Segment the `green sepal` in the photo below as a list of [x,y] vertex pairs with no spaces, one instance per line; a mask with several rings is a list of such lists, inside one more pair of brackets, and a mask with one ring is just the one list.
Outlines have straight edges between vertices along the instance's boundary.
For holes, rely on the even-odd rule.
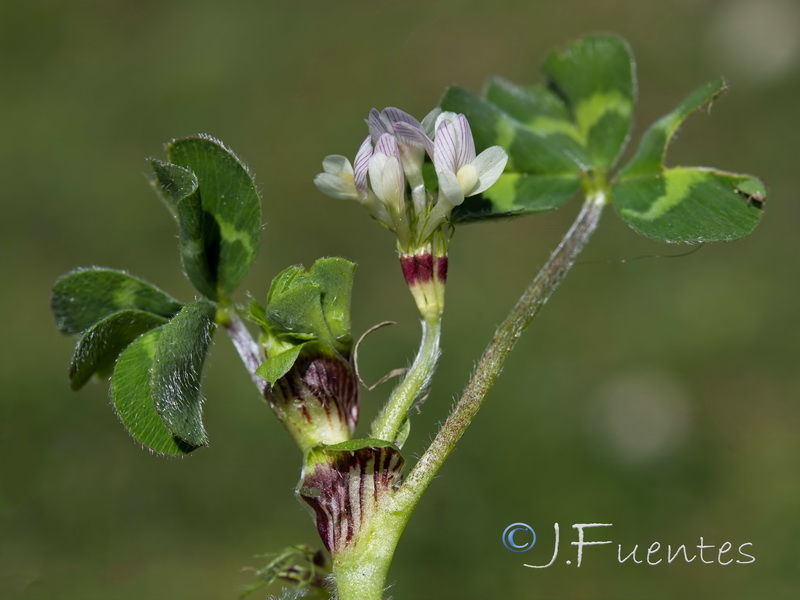
[[[324,258],[316,261],[308,271],[297,265],[286,268],[274,278],[267,296],[267,304],[263,312],[265,333],[271,338],[287,334],[296,338],[298,342],[316,340],[323,342],[341,353],[348,353],[352,344],[350,333],[350,305],[355,264],[342,258]],[[257,322],[261,317],[261,308],[256,305],[250,311]]]
[[292,368],[304,347],[315,342],[302,342],[298,344],[290,346],[284,350],[280,351],[275,351],[279,344],[273,344],[270,348],[269,356],[265,362],[260,365],[256,371],[256,375],[272,384],[282,377]]
[[661,241],[691,243],[734,240],[750,234],[758,223],[762,215],[766,192],[763,182],[752,176],[701,168],[677,167],[655,175],[625,179],[612,187],[612,196],[614,207],[622,219],[638,232]]
[[333,346],[335,341],[326,323],[323,311],[321,298],[322,294],[320,286],[309,281],[304,281],[289,288],[282,293],[274,296],[272,300],[266,307],[266,315],[268,322],[280,331],[290,333],[299,339],[310,340],[316,339]]
[[188,303],[168,324],[161,328],[161,335],[155,347],[151,380],[151,387],[156,409],[165,424],[172,434],[194,447],[207,445],[208,439],[202,421],[202,399],[200,384],[203,367],[214,326],[215,304],[203,299]]
[[337,444],[324,446],[322,445],[315,447],[315,451],[326,453],[329,452],[352,452],[366,448],[390,448],[399,452],[399,448],[394,444],[385,440],[370,438],[359,438],[350,440]]
[[636,92],[634,64],[628,43],[616,36],[602,34],[588,36],[575,41],[564,49],[552,51],[545,61],[543,70],[552,87],[566,102],[579,134],[594,167],[609,168],[614,164],[624,148],[629,138]]
[[72,389],[77,390],[84,386],[93,375],[104,376],[110,375],[117,359],[123,350],[142,334],[167,323],[167,319],[149,312],[137,310],[123,310],[114,313],[96,323],[85,332],[77,344],[71,362],[69,376]]
[[168,163],[189,169],[196,177],[199,187],[202,210],[205,214],[202,230],[207,237],[203,241],[210,273],[214,275],[217,293],[211,298],[228,296],[235,290],[256,258],[262,222],[261,201],[252,174],[233,152],[216,139],[204,134],[171,141],[166,147]]
[[217,272],[221,242],[219,226],[213,216],[204,211],[197,177],[191,170],[156,159],[149,159],[157,178],[151,183],[178,224],[179,230],[179,245],[182,264],[186,275],[196,289],[209,298],[217,300]]
[[115,366],[111,381],[111,392],[112,404],[120,420],[134,439],[155,453],[167,455],[184,455],[197,448],[185,442],[174,435],[166,426],[156,410],[151,387],[151,373],[154,366],[154,355],[162,332],[160,328],[152,330],[136,339],[121,354]]
[[627,165],[620,170],[617,179],[621,180],[660,173],[664,168],[664,160],[669,145],[674,135],[685,120],[693,113],[712,102],[721,94],[727,90],[726,81],[720,77],[697,88],[684,99],[674,110],[651,125],[643,136],[638,149]]
[[167,318],[171,317],[181,309],[181,303],[153,285],[121,271],[95,267],[71,271],[57,280],[52,291],[51,306],[58,327],[62,332],[74,334],[83,332],[99,321],[118,311],[130,309],[144,311]]

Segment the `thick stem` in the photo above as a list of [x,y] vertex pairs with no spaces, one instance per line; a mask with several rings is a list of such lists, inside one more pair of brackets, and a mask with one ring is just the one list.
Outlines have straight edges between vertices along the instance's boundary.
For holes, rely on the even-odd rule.
[[463,394],[431,444],[417,463],[395,496],[390,511],[401,513],[407,520],[425,490],[451,453],[482,405],[488,393],[502,369],[503,363],[523,332],[549,298],[570,268],[598,225],[607,197],[605,186],[601,185],[590,191],[580,212],[570,229],[500,326],[481,357]]
[[439,343],[441,327],[441,315],[434,319],[422,321],[423,334],[420,349],[410,369],[402,381],[394,390],[389,400],[373,423],[371,437],[393,442],[409,411],[413,404],[424,392],[434,371],[439,355]]

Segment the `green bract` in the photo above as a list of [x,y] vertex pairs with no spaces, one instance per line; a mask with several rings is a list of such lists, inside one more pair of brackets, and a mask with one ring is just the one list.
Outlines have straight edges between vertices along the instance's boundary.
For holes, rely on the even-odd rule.
[[498,78],[489,82],[482,98],[455,86],[447,91],[441,107],[468,115],[478,148],[498,144],[507,148],[511,160],[496,185],[478,197],[470,198],[453,211],[453,221],[470,221],[526,214],[557,208],[584,187],[605,186],[620,216],[639,233],[669,242],[699,242],[737,239],[751,232],[761,217],[766,191],[764,184],[755,177],[706,168],[666,168],[663,159],[671,138],[686,118],[726,89],[722,78],[703,85],[687,97],[676,109],[655,123],[645,134],[634,157],[614,175],[611,171],[628,141],[636,89],[633,60],[626,42],[611,35],[595,35],[578,40],[562,51],[551,52],[543,67],[547,85],[519,86]]

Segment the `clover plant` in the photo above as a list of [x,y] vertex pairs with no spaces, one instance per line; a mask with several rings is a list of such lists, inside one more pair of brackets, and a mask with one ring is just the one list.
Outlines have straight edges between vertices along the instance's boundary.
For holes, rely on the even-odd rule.
[[[257,389],[303,453],[295,497],[309,508],[325,550],[304,544],[278,552],[257,574],[257,585],[280,580],[293,583],[302,594],[346,600],[383,599],[388,570],[401,533],[422,496],[478,412],[516,341],[556,288],[592,235],[608,205],[637,232],[672,244],[735,240],[750,233],[761,219],[766,193],[763,182],[752,176],[703,167],[667,166],[665,156],[671,139],[687,117],[710,103],[727,88],[721,78],[700,86],[646,131],[629,161],[618,164],[630,136],[636,96],[634,65],[627,43],[612,35],[587,36],[549,54],[543,64],[544,81],[533,85],[492,79],[480,95],[454,86],[422,121],[394,107],[368,113],[366,137],[351,162],[341,155],[326,156],[314,184],[328,196],[361,204],[376,222],[393,234],[402,272],[421,316],[422,339],[419,351],[372,424],[359,424],[359,384],[349,309],[355,265],[343,258],[323,258],[306,268],[295,264],[279,272],[259,301],[237,304],[233,295],[256,257],[262,227],[261,200],[251,172],[227,146],[204,134],[168,142],[165,159],[152,159],[152,186],[176,222],[183,270],[199,294],[187,303],[126,272],[104,268],[77,269],[58,279],[53,290],[52,307],[60,331],[79,336],[69,371],[70,385],[77,390],[94,376],[109,377],[113,409],[134,440],[157,455],[186,455],[209,443],[202,418],[201,376],[211,337],[219,330],[229,335]],[[557,208],[578,195],[584,202],[577,218],[489,341],[462,395],[424,453],[414,462],[401,451],[410,431],[411,408],[424,399],[438,359],[448,264],[448,247],[461,224],[532,214]]]

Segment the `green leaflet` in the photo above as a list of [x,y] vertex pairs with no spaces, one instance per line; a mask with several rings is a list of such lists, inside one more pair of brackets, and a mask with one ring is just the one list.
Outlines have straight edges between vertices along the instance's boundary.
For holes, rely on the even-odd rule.
[[450,218],[454,222],[465,222],[507,217],[555,209],[575,195],[580,189],[579,177],[566,175],[536,175],[524,173],[503,173],[493,186],[477,197],[467,199],[463,204],[454,208]]
[[213,300],[217,298],[217,270],[219,262],[220,242],[220,232],[216,220],[203,209],[198,179],[193,172],[185,168],[152,158],[151,163],[157,177],[152,184],[168,209],[174,215],[179,227],[179,246],[183,268],[187,276],[197,290]]
[[160,336],[154,350],[151,378],[151,389],[157,411],[170,432],[192,446],[203,446],[209,442],[202,423],[202,398],[200,390],[200,379],[214,324],[215,305],[206,300],[197,300],[186,305],[168,324],[161,328]]
[[480,151],[490,146],[499,145],[506,149],[509,159],[506,169],[510,171],[538,174],[578,174],[583,169],[589,167],[585,153],[579,144],[569,135],[562,132],[544,129],[534,131],[487,100],[474,95],[460,87],[452,87],[447,90],[441,103],[442,109],[464,114],[470,123],[477,150]]
[[625,167],[621,169],[618,175],[618,179],[622,180],[639,176],[657,174],[663,170],[666,151],[675,133],[689,115],[710,103],[728,88],[723,78],[718,78],[699,87],[686,97],[674,110],[657,121],[646,131],[635,154]]
[[543,70],[551,85],[565,100],[594,167],[610,168],[626,145],[629,136],[636,91],[633,60],[628,44],[620,38],[612,35],[591,35],[575,41],[562,51],[557,50],[550,53],[545,61]]
[[668,169],[664,165],[665,155],[672,137],[687,117],[712,101],[727,88],[724,80],[719,78],[697,88],[682,101],[677,108],[657,121],[647,130],[635,155],[621,171],[612,189],[612,201],[619,215],[633,228],[644,235],[669,242],[684,242],[688,243],[735,240],[751,233],[760,220],[767,191],[762,181],[752,176],[704,168],[681,167]]
[[506,171],[497,183],[480,196],[469,198],[453,211],[452,221],[472,221],[526,214],[555,209],[572,197],[580,189],[582,177],[594,170],[605,170],[613,165],[628,139],[633,109],[635,90],[632,58],[625,42],[613,36],[601,35],[579,39],[564,50],[551,53],[543,66],[548,85],[521,87],[500,78],[489,80],[482,99],[458,87],[449,88],[442,102],[442,109],[466,114],[469,120],[478,151],[493,145],[504,146],[509,156]]
[[[183,168],[193,174],[199,187],[201,211],[197,206],[196,191],[192,191],[192,182],[185,172],[166,167],[166,163],[154,163],[158,177],[157,188],[180,222],[181,230],[181,250],[187,274],[200,291],[212,299],[230,295],[241,281],[256,257],[262,221],[261,201],[251,174],[239,159],[220,142],[208,136],[201,135],[171,141],[166,147],[168,162]],[[205,265],[200,264],[204,255]]]
[[181,304],[169,295],[149,283],[120,271],[102,268],[89,268],[72,271],[58,279],[52,291],[51,306],[58,328],[65,333],[80,333],[111,314],[121,310],[131,309],[144,311],[167,318],[171,317],[180,310]]
[[139,336],[166,323],[167,319],[149,312],[137,310],[123,310],[114,313],[96,323],[85,332],[78,342],[71,362],[69,374],[72,390],[78,390],[95,374],[102,376],[110,374],[120,353]]
[[162,330],[155,329],[136,339],[120,356],[113,373],[111,383],[111,395],[114,408],[122,423],[137,441],[155,453],[169,455],[182,455],[190,452],[196,448],[173,435],[156,411],[151,388],[151,374],[154,363],[154,355]]
[[334,340],[328,326],[323,312],[321,299],[322,293],[321,287],[317,284],[309,281],[304,281],[291,287],[282,293],[275,296],[265,309],[268,322],[280,331],[288,333],[305,340],[318,339],[330,345],[334,345]]
[[691,243],[734,240],[751,233],[760,220],[766,191],[761,181],[754,177],[699,168],[680,167],[666,170],[656,175],[626,179],[612,187],[613,203],[619,215],[639,233],[664,241]]

